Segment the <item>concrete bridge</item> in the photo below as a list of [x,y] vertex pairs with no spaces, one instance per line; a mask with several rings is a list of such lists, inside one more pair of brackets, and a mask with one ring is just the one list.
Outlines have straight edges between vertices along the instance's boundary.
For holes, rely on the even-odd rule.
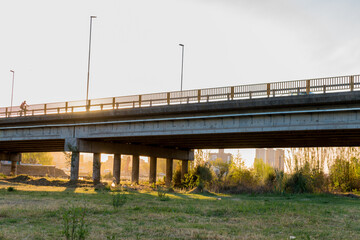
[[[100,182],[100,153],[114,154],[114,176],[118,184],[120,178],[121,154],[133,155],[132,182],[139,182],[139,156],[150,156],[150,167],[149,182],[156,181],[156,158],[167,158],[166,182],[170,184],[172,177],[172,160],[177,159],[182,161],[182,175],[188,172],[188,161],[194,158],[193,149],[204,148],[247,148],[272,147],[356,146],[360,146],[360,91],[355,90],[360,87],[360,79],[358,75],[332,78],[297,81],[278,83],[273,88],[270,84],[256,85],[248,85],[245,93],[240,86],[215,89],[205,89],[209,94],[203,94],[204,90],[193,90],[181,92],[155,94],[145,97],[141,95],[127,97],[96,100],[76,104],[72,102],[29,106],[28,112],[23,112],[20,117],[17,109],[3,108],[0,113],[0,158],[12,160],[14,171],[21,152],[72,151],[71,170],[71,181],[77,181],[79,166],[79,152],[93,153],[93,178],[95,183]],[[313,84],[319,82],[327,85]],[[131,98],[137,101],[126,101]]]

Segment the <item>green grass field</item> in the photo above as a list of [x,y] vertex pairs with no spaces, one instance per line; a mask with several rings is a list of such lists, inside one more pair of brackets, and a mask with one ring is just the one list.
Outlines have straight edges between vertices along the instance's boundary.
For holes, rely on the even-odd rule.
[[[37,186],[0,180],[0,239],[66,239],[63,235],[63,214],[66,209],[72,207],[82,207],[86,209],[85,221],[88,225],[89,235],[86,239],[290,239],[291,235],[299,239],[360,239],[360,200],[347,197],[328,195],[228,195],[167,193],[169,199],[165,201],[159,201],[158,193],[147,188],[140,190],[132,190],[126,191],[127,201],[122,207],[113,208],[113,192],[103,190],[97,191],[90,187],[82,187],[78,188],[47,186]],[[7,191],[10,186],[14,187],[16,191]]]

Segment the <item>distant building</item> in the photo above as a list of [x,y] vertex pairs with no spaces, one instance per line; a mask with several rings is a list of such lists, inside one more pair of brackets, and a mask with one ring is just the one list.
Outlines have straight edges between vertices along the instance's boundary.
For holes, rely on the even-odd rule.
[[265,149],[256,149],[256,154],[255,158],[260,159],[261,159],[266,163],[273,167],[274,169],[278,169],[279,170],[284,171],[284,165],[285,151],[282,149],[278,149],[269,148]]
[[230,153],[224,153],[224,149],[220,149],[219,148],[218,153],[210,153],[209,159],[212,161],[216,160],[217,159],[221,159],[226,162],[229,163],[231,160],[232,154]]

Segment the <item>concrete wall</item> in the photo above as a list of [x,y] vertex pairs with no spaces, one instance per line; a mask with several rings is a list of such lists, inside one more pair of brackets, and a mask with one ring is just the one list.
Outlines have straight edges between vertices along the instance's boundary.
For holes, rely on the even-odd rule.
[[[68,178],[68,174],[67,176],[64,171],[60,169],[58,169],[54,166],[30,165],[25,165],[19,164],[21,165],[17,165],[17,175],[24,174],[32,176],[45,177],[45,176],[52,177],[57,177]],[[0,173],[2,173],[6,175],[10,175],[10,170],[11,164],[2,162],[0,164]]]

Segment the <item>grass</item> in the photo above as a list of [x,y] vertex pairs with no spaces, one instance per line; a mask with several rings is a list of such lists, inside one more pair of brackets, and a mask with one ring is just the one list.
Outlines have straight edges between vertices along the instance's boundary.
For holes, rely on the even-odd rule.
[[[114,193],[110,191],[96,191],[92,188],[71,188],[29,185],[16,183],[4,183],[0,181],[0,239],[63,239],[63,210],[69,206],[82,208],[86,207],[86,213],[85,220],[89,227],[89,239],[289,239],[294,236],[298,239],[360,239],[360,200],[341,196],[313,194],[309,195],[230,195],[166,193],[171,201],[159,201],[157,191],[149,190],[136,190],[123,191],[127,200],[124,205],[116,208],[112,207]],[[8,187],[14,187],[16,191],[7,191]]]

